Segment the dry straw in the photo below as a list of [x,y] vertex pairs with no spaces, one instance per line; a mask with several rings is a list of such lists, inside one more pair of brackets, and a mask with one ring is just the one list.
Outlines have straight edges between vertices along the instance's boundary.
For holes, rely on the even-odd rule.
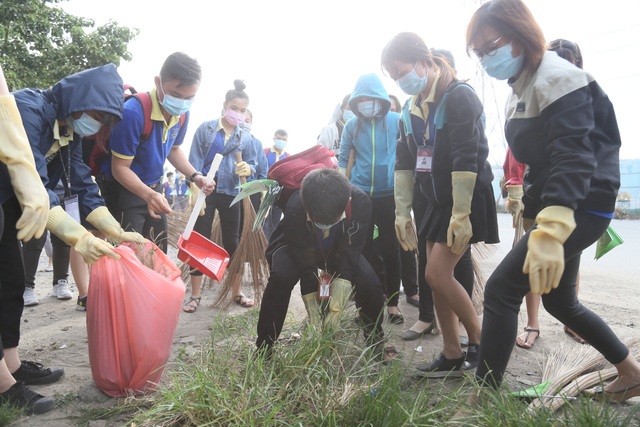
[[[543,407],[555,411],[572,398],[577,396],[583,391],[593,386],[616,376],[617,371],[597,350],[590,346],[577,346],[573,345],[569,348],[562,346],[548,354],[543,373],[542,383],[550,382],[544,393],[545,396],[556,396],[561,397],[542,397],[534,399],[528,407],[528,411],[534,411]],[[640,339],[635,338],[625,343],[631,353],[637,360],[640,355]]]

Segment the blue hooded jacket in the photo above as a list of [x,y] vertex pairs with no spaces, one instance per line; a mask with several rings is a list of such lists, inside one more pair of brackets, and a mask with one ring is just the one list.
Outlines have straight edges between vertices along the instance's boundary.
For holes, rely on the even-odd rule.
[[[47,154],[54,144],[54,125],[57,120],[64,120],[75,112],[94,110],[110,113],[121,119],[123,110],[124,97],[123,82],[113,63],[83,71],[64,78],[48,90],[32,89],[22,89],[13,93],[33,152],[36,167],[48,192],[51,207],[59,206],[60,202],[54,189],[60,180],[72,195],[77,195],[81,217],[85,218],[91,211],[105,204],[93,179],[88,165],[84,163],[82,155],[82,138],[74,132],[73,139],[67,147],[63,147],[47,158]],[[0,204],[13,197],[14,192],[6,166],[3,163],[0,167]]]
[[[391,102],[380,78],[375,74],[368,74],[360,77],[350,97],[349,106],[356,116],[346,123],[341,138],[339,162],[339,167],[346,169],[351,148],[356,152],[355,163],[351,172],[351,182],[373,198],[382,197],[393,195],[394,189],[394,171],[396,155],[396,148],[399,131],[399,114],[395,112],[390,112]],[[357,106],[362,97],[369,97],[379,101],[380,109],[378,115],[372,118],[365,118],[358,110]]]

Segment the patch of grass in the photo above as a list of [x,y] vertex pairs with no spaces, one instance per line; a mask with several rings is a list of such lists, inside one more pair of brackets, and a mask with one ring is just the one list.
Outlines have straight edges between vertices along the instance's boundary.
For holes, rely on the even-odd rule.
[[[184,348],[165,373],[163,384],[156,393],[140,398],[129,398],[101,415],[101,419],[125,416],[128,425],[144,426],[419,426],[467,425],[472,426],[608,426],[638,425],[637,409],[624,412],[583,398],[555,413],[543,409],[527,413],[527,403],[508,395],[508,390],[482,393],[479,406],[470,407],[466,404],[468,396],[478,390],[467,380],[419,380],[414,377],[414,368],[401,359],[386,365],[382,363],[379,351],[367,347],[361,333],[350,318],[343,321],[344,328],[334,335],[323,335],[303,323],[288,325],[269,359],[256,351],[253,341],[258,310],[250,310],[239,316],[220,315],[212,321],[210,342],[191,354]],[[452,419],[459,410],[466,414]]]
[[18,408],[11,405],[0,405],[0,426],[6,426],[19,419],[24,413],[22,410]]

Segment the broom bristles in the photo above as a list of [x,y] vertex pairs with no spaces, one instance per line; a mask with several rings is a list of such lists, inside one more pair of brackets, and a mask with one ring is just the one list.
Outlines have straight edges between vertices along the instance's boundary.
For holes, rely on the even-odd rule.
[[[222,285],[218,298],[213,305],[215,307],[228,307],[233,301],[232,289],[241,287],[243,280],[243,276],[251,275],[254,297],[256,304],[260,304],[262,294],[262,290],[268,278],[269,270],[265,255],[267,243],[262,229],[253,232],[253,222],[255,221],[256,213],[249,198],[244,198],[242,208],[244,213],[241,238],[237,248],[229,263],[226,276],[221,283]],[[248,263],[249,269],[244,270]]]
[[514,231],[514,237],[512,245],[512,247],[516,247],[515,246],[522,237],[523,236],[525,231],[524,229],[522,212],[521,212],[517,214],[516,221],[515,220],[516,225]]
[[[592,347],[573,347],[569,351],[562,347],[548,355],[544,370],[542,382],[551,381],[544,394],[549,395],[558,395],[566,397],[575,397],[582,391],[616,375],[617,370],[613,368],[606,369],[610,364],[603,355]],[[534,410],[542,407],[546,407],[554,411],[560,408],[568,400],[555,398],[536,398],[530,404],[527,410]],[[634,338],[625,344],[637,360],[640,355],[640,339]]]

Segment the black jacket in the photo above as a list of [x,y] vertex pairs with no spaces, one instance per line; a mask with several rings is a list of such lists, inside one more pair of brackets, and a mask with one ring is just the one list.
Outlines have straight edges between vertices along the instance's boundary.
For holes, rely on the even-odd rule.
[[513,91],[507,105],[506,139],[516,160],[529,166],[523,181],[525,192],[525,217],[534,218],[538,211],[548,206],[558,205],[576,209],[610,213],[614,211],[617,192],[620,185],[619,152],[621,141],[613,107],[607,96],[592,76],[551,52],[547,52],[535,73],[524,74],[511,84]]
[[271,260],[272,255],[276,250],[284,245],[288,245],[301,274],[300,278],[302,287],[308,286],[313,287],[318,280],[316,276],[318,268],[326,269],[337,277],[352,281],[356,267],[366,240],[366,235],[371,218],[371,203],[369,197],[360,189],[352,185],[350,205],[345,213],[346,217],[331,228],[331,237],[322,241],[322,231],[317,228],[308,220],[306,211],[303,206],[299,189],[290,197],[284,210],[284,216],[272,236],[266,252],[267,259]]
[[[483,124],[483,107],[474,90],[467,85],[454,81],[449,86],[446,94],[438,105],[434,105],[430,108],[442,108],[442,123],[432,123],[431,126],[442,126],[436,130],[431,173],[420,172],[416,173],[416,178],[420,183],[422,191],[428,198],[429,202],[439,206],[447,206],[452,204],[452,182],[451,173],[455,171],[469,171],[477,174],[475,190],[480,191],[490,185],[494,175],[487,160],[489,150]],[[417,101],[414,96],[403,108],[400,124],[400,139],[397,146],[395,170],[415,170],[418,143],[423,144],[425,124],[423,119],[409,113],[410,103]]]

